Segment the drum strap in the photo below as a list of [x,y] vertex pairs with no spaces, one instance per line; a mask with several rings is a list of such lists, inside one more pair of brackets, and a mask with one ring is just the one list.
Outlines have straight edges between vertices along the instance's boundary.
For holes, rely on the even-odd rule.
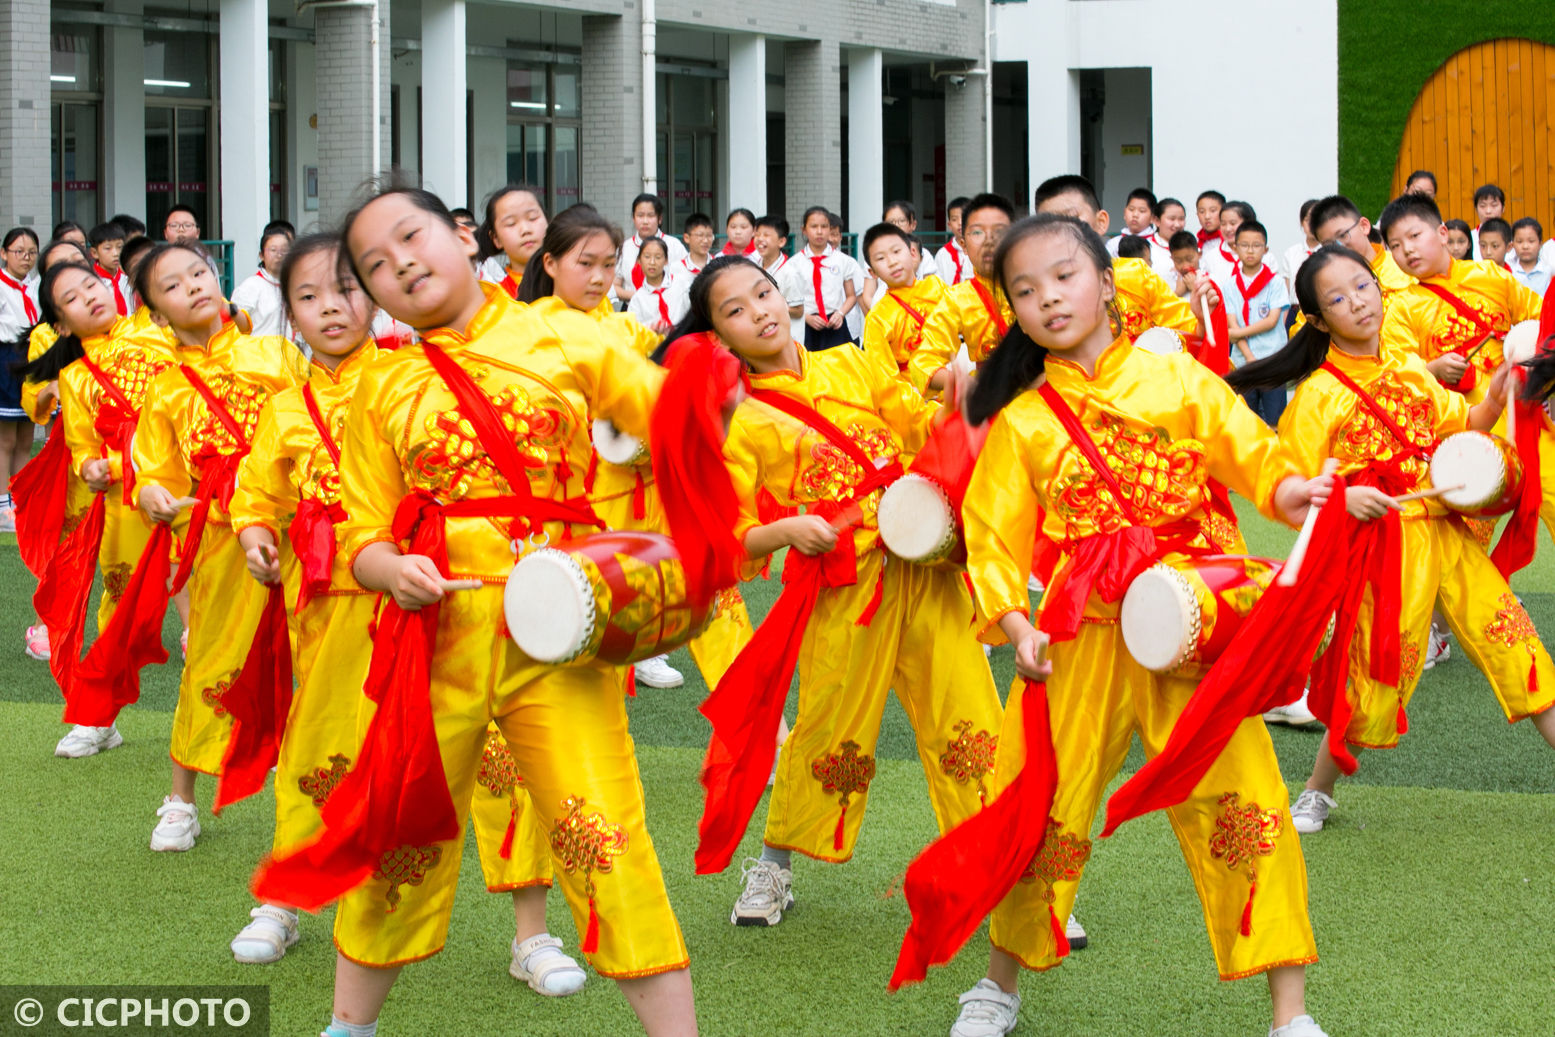
[[1400,425],[1384,410],[1375,398],[1330,360],[1324,362],[1320,369],[1325,371],[1356,395],[1363,405],[1370,411],[1401,446],[1406,456],[1428,459],[1431,454],[1431,450],[1414,442]]

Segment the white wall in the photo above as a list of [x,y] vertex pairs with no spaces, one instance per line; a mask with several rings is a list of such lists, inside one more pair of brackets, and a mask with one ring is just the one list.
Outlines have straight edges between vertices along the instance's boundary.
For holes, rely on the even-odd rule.
[[319,210],[305,210],[305,167],[318,165],[318,132],[310,122],[317,113],[314,44],[302,42],[288,42],[286,58],[287,90],[287,138],[285,152],[289,168],[289,217],[300,232],[305,233],[319,226]]
[[473,91],[473,156],[472,167],[474,194],[468,200],[468,205],[481,219],[483,200],[507,181],[507,111],[506,62],[502,59],[470,57],[467,66],[468,88]]
[[[1150,93],[1151,70],[1114,68],[1104,71],[1105,105],[1098,152],[1098,189],[1102,195],[1102,203],[1112,216],[1114,229],[1122,232],[1122,212],[1129,192],[1137,187],[1149,184],[1152,162]],[[1136,155],[1124,155],[1124,147],[1142,145],[1145,151]]]
[[[1088,68],[1148,68],[1152,69],[1153,187],[1157,194],[1181,197],[1189,207],[1189,228],[1197,227],[1192,212],[1194,196],[1210,187],[1251,203],[1269,228],[1274,256],[1300,238],[1297,212],[1302,200],[1331,193],[1337,187],[1337,0],[1306,0],[1302,3],[1247,3],[1243,0],[1183,0],[1168,6],[1172,32],[1141,31],[1141,27],[1157,24],[1167,5],[1149,0],[1032,0],[994,6],[995,60],[1028,62],[1030,139],[1028,160],[1032,185],[1053,174],[1079,171],[1078,101],[1070,71]],[[1189,26],[1233,26],[1245,44],[1230,62],[1208,63]]]

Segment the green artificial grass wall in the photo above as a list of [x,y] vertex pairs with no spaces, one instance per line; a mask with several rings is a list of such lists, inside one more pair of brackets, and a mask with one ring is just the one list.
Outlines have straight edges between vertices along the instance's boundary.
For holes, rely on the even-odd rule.
[[1377,214],[1391,197],[1391,180],[1409,113],[1423,85],[1451,55],[1474,44],[1503,37],[1521,37],[1555,46],[1555,6],[1540,0],[1338,0],[1338,107],[1339,189],[1365,213]]

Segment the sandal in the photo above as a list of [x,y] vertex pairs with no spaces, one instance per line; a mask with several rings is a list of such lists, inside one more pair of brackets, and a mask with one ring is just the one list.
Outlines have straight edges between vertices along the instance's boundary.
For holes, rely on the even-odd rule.
[[276,906],[262,905],[251,910],[252,921],[241,930],[231,942],[230,947],[237,963],[268,964],[281,960],[287,949],[296,943],[300,937],[297,915]]

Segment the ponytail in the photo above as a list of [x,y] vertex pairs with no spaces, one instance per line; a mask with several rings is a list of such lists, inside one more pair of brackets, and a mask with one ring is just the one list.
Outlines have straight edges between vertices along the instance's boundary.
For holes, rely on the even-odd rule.
[[56,380],[64,368],[85,356],[85,350],[79,337],[72,333],[61,334],[46,352],[35,359],[14,365],[13,371],[25,382],[43,384]]
[[[734,268],[744,269],[750,263],[742,256],[722,255],[713,257],[694,279],[688,289],[688,308],[684,317],[671,329],[651,355],[651,359],[662,366],[669,348],[677,339],[695,334],[717,334],[712,319],[710,296],[712,287],[723,274]],[[775,288],[779,287],[772,275],[758,264],[754,264],[765,275]]]
[[1327,245],[1313,252],[1298,270],[1294,286],[1298,304],[1307,321],[1290,339],[1287,344],[1270,357],[1254,361],[1228,374],[1225,380],[1235,391],[1272,390],[1307,378],[1325,362],[1331,343],[1331,336],[1314,325],[1321,316],[1321,304],[1315,284],[1317,273],[1334,262],[1345,258],[1358,265],[1370,275],[1375,277],[1367,258],[1342,245]]
[[1000,343],[980,365],[967,408],[969,423],[979,425],[993,417],[1043,374],[1047,350],[1033,341],[1017,322],[1010,329]]

